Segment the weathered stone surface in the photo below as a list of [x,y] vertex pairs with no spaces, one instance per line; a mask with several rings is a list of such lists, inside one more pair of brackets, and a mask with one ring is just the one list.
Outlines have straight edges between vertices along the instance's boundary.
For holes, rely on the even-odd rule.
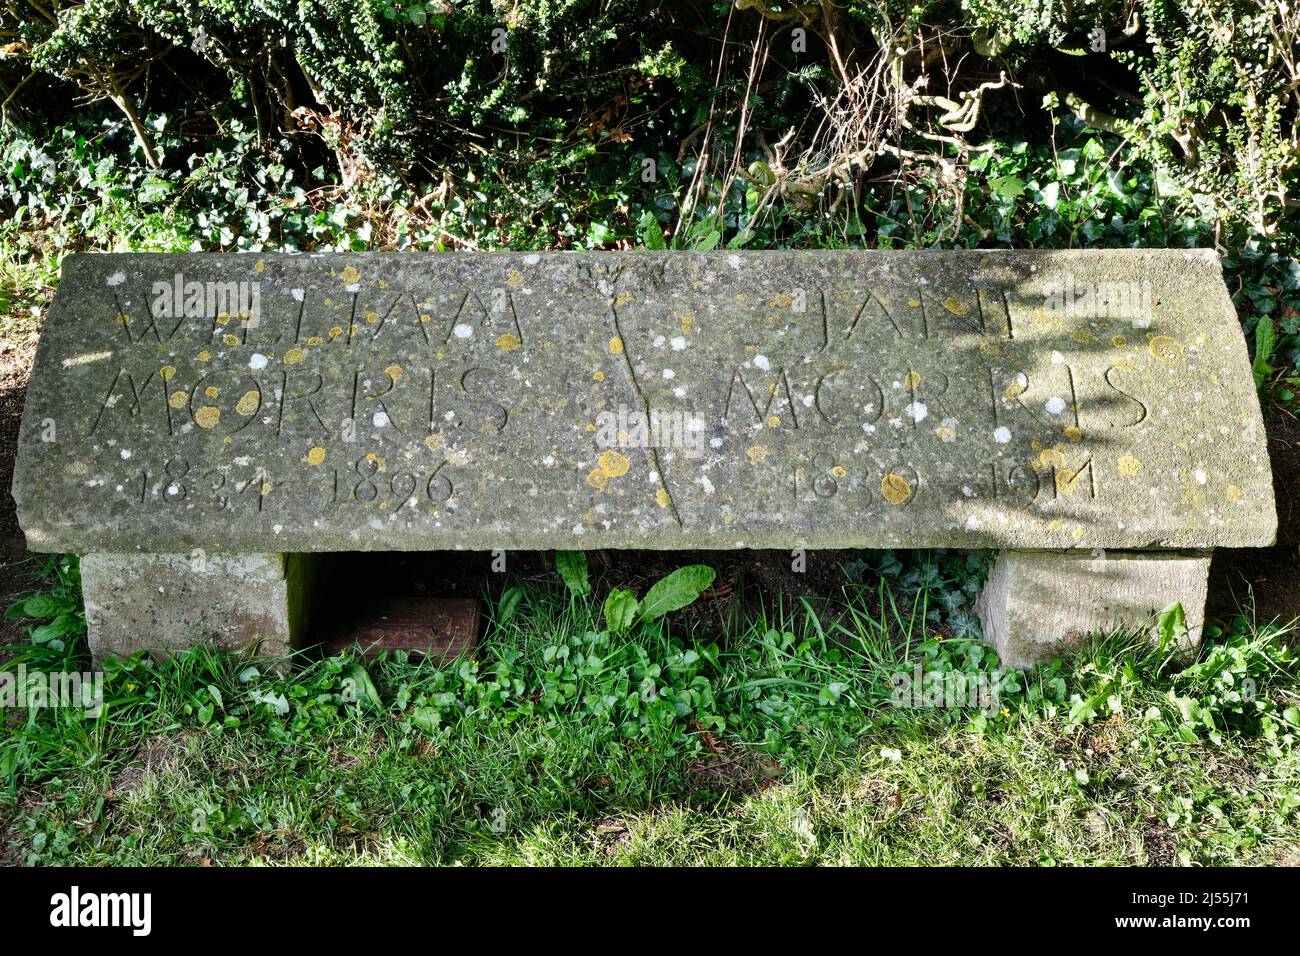
[[1099,556],[1083,552],[1004,551],[999,554],[976,606],[987,641],[994,647],[1004,667],[1028,667],[1058,655],[1093,635],[1119,628],[1136,629],[1150,626],[1154,640],[1154,616],[1177,601],[1183,605],[1187,630],[1179,645],[1186,651],[1199,645],[1203,623],[1210,557],[1208,553],[1107,552]]
[[[1242,336],[1212,251],[818,252],[564,254],[70,255],[39,349],[25,412],[13,492],[30,547],[43,551],[254,551],[637,547],[1195,547],[1264,545],[1274,538],[1275,518],[1264,436]],[[658,414],[660,431],[645,448],[638,416]]]
[[96,660],[146,649],[166,654],[209,639],[225,650],[256,652],[266,656],[283,656],[302,639],[314,559],[309,556],[276,554],[170,554],[94,553],[82,557],[81,574],[87,618],[89,647]]

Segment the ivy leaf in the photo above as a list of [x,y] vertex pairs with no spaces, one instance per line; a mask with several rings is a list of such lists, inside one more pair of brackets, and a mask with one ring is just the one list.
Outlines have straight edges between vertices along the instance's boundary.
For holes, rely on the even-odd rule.
[[993,178],[988,182],[995,194],[1005,199],[1012,200],[1017,198],[1025,192],[1026,184],[1024,180],[1015,176],[1008,175]]

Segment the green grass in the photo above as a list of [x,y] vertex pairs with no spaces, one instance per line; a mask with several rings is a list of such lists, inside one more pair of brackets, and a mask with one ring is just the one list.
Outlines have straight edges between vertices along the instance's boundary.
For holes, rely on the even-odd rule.
[[55,253],[31,254],[18,249],[11,243],[0,239],[0,341],[14,346],[33,341],[39,331],[41,316],[51,294],[57,277],[59,258]]
[[[104,864],[786,864],[1295,863],[1300,852],[1300,678],[1283,629],[1254,630],[1243,620],[1211,640],[1190,668],[1123,634],[1097,640],[1073,659],[1009,678],[996,712],[892,707],[889,676],[922,661],[927,671],[992,675],[996,659],[976,641],[937,638],[925,627],[927,593],[904,598],[884,579],[848,592],[839,611],[818,616],[802,602],[733,629],[698,613],[688,634],[681,615],[621,638],[602,630],[599,602],[542,582],[523,582],[480,647],[478,659],[437,667],[397,657],[361,669],[347,657],[307,662],[285,673],[197,648],[161,666],[137,659],[110,665],[103,716],[52,708],[13,716],[0,746],[0,851],[12,862]],[[4,668],[81,669],[79,635],[45,631]],[[62,560],[40,615],[65,614],[76,598],[76,561]]]

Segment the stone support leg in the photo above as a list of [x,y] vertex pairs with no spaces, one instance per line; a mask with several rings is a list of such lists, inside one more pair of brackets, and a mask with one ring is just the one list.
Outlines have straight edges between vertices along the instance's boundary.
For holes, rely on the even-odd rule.
[[316,563],[313,555],[266,553],[233,553],[195,554],[145,553],[93,553],[82,556],[81,571],[90,649],[96,661],[145,649],[166,655],[209,639],[223,649],[251,652],[266,656],[284,656],[300,644],[306,621],[309,591]]
[[1210,552],[1140,552],[1106,551],[1103,557],[1089,552],[1013,551],[1000,551],[976,607],[988,642],[994,647],[1005,667],[1024,668],[1062,654],[1095,633],[1121,628],[1150,627],[1154,639],[1154,616],[1177,601],[1182,604],[1188,629],[1181,646],[1188,651],[1199,644],[1203,624]]

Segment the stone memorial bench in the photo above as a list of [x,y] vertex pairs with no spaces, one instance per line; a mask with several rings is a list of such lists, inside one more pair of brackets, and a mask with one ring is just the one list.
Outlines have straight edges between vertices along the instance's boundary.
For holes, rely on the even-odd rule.
[[450,254],[74,255],[66,258],[29,386],[12,493],[31,550],[80,553],[91,650],[97,656],[182,646],[204,638],[281,654],[300,641],[317,555],[333,552],[472,549],[991,548],[1000,552],[978,606],[987,636],[1008,665],[1030,664],[1100,628],[1149,625],[1150,614],[1180,600],[1194,641],[1200,633],[1210,548],[1270,545],[1276,526],[1268,456],[1245,343],[1214,254],[1205,250],[1060,252],[1033,251]]

